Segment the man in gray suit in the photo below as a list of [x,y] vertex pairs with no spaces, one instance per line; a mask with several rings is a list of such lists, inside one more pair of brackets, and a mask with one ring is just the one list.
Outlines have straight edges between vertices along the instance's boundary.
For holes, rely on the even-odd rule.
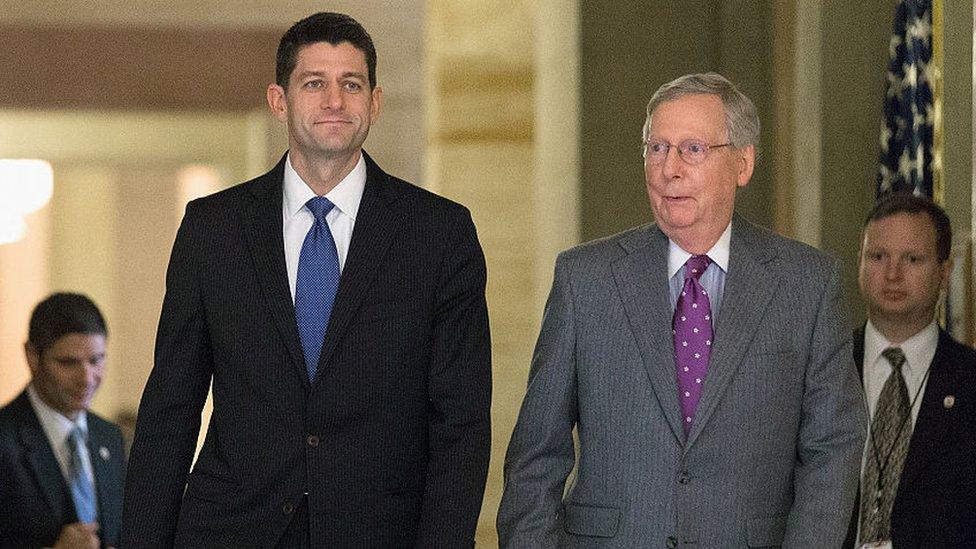
[[[566,251],[557,258],[554,280],[529,376],[528,389],[508,451],[498,527],[502,547],[838,547],[844,539],[853,504],[866,428],[863,401],[852,361],[849,322],[842,293],[840,264],[814,249],[756,227],[733,212],[736,189],[747,184],[753,171],[760,126],[753,103],[722,76],[712,73],[683,76],[659,88],[648,105],[643,140],[646,184],[656,222]],[[566,479],[575,466],[574,480],[566,491]]]

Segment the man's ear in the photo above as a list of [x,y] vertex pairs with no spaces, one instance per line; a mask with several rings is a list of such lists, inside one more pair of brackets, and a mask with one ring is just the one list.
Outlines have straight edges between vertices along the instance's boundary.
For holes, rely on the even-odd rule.
[[379,116],[381,111],[382,101],[382,87],[377,86],[372,90],[371,113],[371,123],[375,123]]
[[26,359],[30,370],[33,376],[36,376],[40,368],[40,355],[34,345],[28,341],[24,345]]
[[285,96],[286,92],[284,88],[277,84],[272,83],[268,85],[266,96],[269,107],[276,118],[280,121],[285,122],[287,118],[287,104]]
[[737,176],[737,187],[745,187],[750,180],[754,170],[755,160],[755,148],[752,144],[735,151],[740,155],[737,159],[739,169]]
[[949,285],[949,280],[953,266],[953,261],[951,257],[940,263],[940,290],[943,294],[947,292]]

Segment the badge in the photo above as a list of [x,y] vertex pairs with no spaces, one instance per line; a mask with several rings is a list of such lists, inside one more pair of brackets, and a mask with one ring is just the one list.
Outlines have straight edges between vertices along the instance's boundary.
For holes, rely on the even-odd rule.
[[943,403],[945,409],[952,409],[955,403],[955,399],[954,395],[947,395],[944,399]]
[[107,461],[110,459],[111,455],[110,451],[106,448],[106,447],[102,446],[99,449],[99,454],[103,461]]

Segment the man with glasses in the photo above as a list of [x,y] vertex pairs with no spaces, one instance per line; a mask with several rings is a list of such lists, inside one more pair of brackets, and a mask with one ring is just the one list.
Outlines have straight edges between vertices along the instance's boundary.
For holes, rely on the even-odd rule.
[[[555,277],[529,376],[528,388],[505,461],[505,488],[497,522],[503,547],[736,547],[749,546],[838,547],[843,540],[852,509],[865,430],[863,403],[852,361],[849,322],[842,293],[840,263],[807,246],[763,230],[734,213],[735,190],[747,184],[753,171],[760,126],[754,105],[724,77],[713,73],[683,76],[659,88],[648,104],[642,146],[647,190],[656,222],[563,252],[556,262]],[[575,467],[575,478],[566,491],[566,478]]]

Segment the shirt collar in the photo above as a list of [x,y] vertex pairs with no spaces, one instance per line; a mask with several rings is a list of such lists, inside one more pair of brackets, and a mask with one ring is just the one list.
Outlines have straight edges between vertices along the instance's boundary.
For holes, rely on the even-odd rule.
[[[706,254],[710,259],[722,269],[722,271],[727,273],[730,253],[731,221],[714,245]],[[668,279],[674,277],[692,255],[683,249],[669,238]]]
[[[339,211],[355,220],[362,197],[366,180],[366,166],[363,153],[356,165],[325,197],[329,199]],[[283,199],[286,211],[289,216],[294,216],[300,211],[310,199],[317,196],[293,168],[289,154],[285,165],[283,187]]]
[[83,434],[87,437],[87,416],[84,410],[80,412],[76,421],[72,421],[50,406],[43,401],[31,382],[27,389],[28,397],[47,437],[53,444],[57,441],[64,441],[76,425],[81,428]]
[[869,319],[865,327],[864,350],[864,364],[866,369],[876,363],[884,350],[890,347],[897,347],[901,348],[906,358],[905,366],[913,375],[923,371],[928,367],[928,361],[924,357],[933,356],[938,343],[938,326],[935,319],[927,326],[900,344],[890,343],[877,329]]

